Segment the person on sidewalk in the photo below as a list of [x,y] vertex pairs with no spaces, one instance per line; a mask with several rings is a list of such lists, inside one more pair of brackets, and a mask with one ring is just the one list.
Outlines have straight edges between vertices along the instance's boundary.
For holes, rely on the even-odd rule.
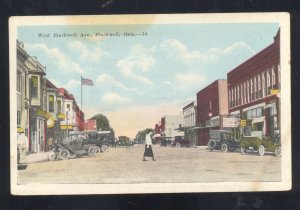
[[152,160],[155,161],[155,160],[152,148],[152,138],[151,138],[153,134],[154,133],[150,132],[146,135],[145,144],[145,149],[143,157],[143,161],[147,160],[144,158],[147,157],[152,157]]

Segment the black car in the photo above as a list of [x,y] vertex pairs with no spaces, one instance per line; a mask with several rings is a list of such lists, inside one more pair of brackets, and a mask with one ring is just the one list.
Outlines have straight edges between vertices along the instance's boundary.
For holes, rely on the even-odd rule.
[[160,144],[160,146],[166,146],[164,147],[168,146],[171,146],[172,144],[172,137],[162,137]]
[[210,139],[208,143],[209,148],[212,150],[220,150],[223,152],[233,151],[236,150],[240,148],[240,141],[235,139],[234,136],[234,134],[228,131],[224,130],[211,130],[210,135]]

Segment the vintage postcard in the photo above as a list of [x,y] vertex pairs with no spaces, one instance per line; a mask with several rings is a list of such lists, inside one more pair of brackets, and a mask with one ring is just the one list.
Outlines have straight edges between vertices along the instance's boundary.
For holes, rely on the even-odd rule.
[[11,17],[9,21],[10,58],[11,193],[17,195],[92,194],[159,193],[249,191],[282,191],[291,189],[291,111],[290,78],[290,24],[289,13],[245,13],[237,14],[108,15],[90,16],[57,16]]

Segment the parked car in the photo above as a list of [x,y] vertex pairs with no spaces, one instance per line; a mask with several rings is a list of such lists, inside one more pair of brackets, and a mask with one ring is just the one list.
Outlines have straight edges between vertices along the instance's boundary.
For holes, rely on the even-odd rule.
[[251,136],[245,136],[241,138],[241,142],[240,144],[241,150],[241,154],[244,154],[249,151],[252,152],[257,151],[260,156],[263,156],[265,153],[265,151],[273,152],[275,155],[276,156],[281,156],[281,149],[280,138],[280,134],[276,134],[272,140],[272,138],[267,136],[262,138]]
[[185,138],[186,137],[180,136],[175,136],[174,139],[174,141],[172,145],[178,147],[191,147],[191,142],[190,140]]
[[[61,142],[56,145],[60,148],[55,150],[58,151],[57,157],[62,160],[81,156],[86,155],[93,157],[98,153],[100,153],[100,149],[96,144],[89,142],[89,138],[86,138],[87,132],[82,131],[84,132],[73,132],[63,137],[62,142]],[[53,152],[55,153],[54,149]]]
[[161,139],[160,146],[165,146],[165,147],[173,145],[172,144],[172,137],[162,137]]
[[210,135],[210,139],[208,145],[211,150],[220,150],[223,152],[234,151],[240,148],[240,141],[234,138],[234,134],[228,131],[224,130],[211,130]]

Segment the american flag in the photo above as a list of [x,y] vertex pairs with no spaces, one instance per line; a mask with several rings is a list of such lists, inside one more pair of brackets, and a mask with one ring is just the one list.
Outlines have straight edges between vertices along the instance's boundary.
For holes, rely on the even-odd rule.
[[94,86],[93,81],[89,79],[83,78],[81,78],[81,81],[82,85]]

